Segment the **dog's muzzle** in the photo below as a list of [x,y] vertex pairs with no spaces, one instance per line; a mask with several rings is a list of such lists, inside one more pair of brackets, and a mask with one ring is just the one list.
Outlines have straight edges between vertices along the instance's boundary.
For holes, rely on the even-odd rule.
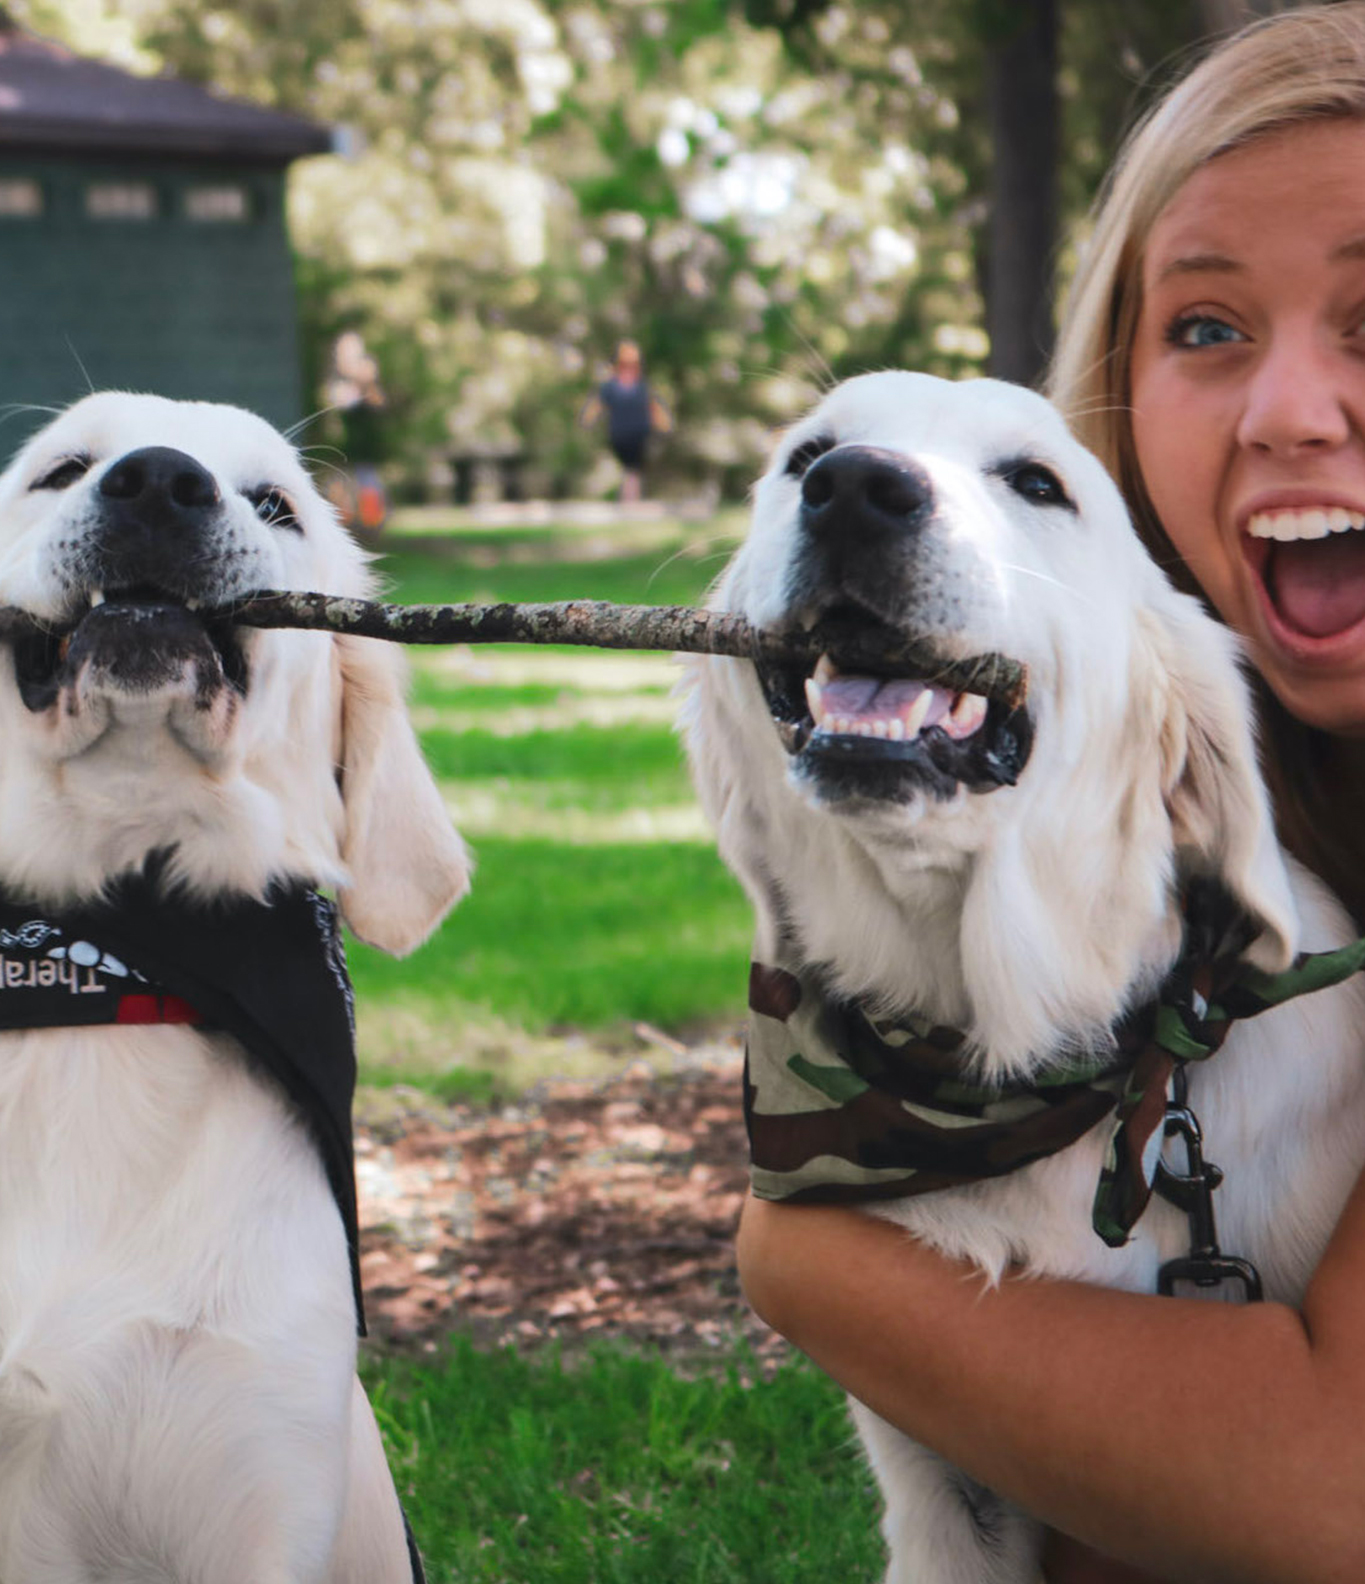
[[[946,799],[960,787],[979,793],[1015,783],[1027,760],[1033,735],[1029,711],[935,685],[933,678],[840,672],[827,654],[810,669],[758,666],[759,678],[768,706],[798,773],[831,802],[852,798],[904,800],[922,790]],[[804,548],[790,597],[804,619],[844,623],[870,634],[884,633],[888,648],[935,636],[899,626],[894,617],[905,605],[906,567],[915,557],[915,541],[932,523],[937,504],[930,475],[910,458],[874,447],[846,445],[827,451],[803,474],[798,527]]]
[[143,447],[111,463],[95,487],[95,522],[72,573],[84,594],[69,618],[14,642],[15,668],[20,697],[30,712],[43,712],[90,665],[123,690],[150,692],[182,676],[187,663],[194,668],[196,686],[205,699],[224,685],[246,693],[247,668],[242,646],[230,621],[200,615],[198,607],[222,604],[217,590],[209,585],[210,539],[222,510],[222,499],[214,477],[188,454],[168,447]]

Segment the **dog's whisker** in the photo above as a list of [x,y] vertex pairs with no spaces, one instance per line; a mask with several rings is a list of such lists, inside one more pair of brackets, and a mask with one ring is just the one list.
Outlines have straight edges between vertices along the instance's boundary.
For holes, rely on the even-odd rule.
[[321,418],[342,410],[341,405],[336,403],[332,403],[319,408],[299,420],[294,424],[282,432],[285,439],[292,442],[295,437]]
[[1094,599],[1073,586],[1038,570],[1016,563],[1002,561],[998,563],[1003,570],[1010,571],[1024,577],[1028,577],[1056,588],[1095,609],[1097,603]]
[[[681,547],[657,565],[646,580],[646,588],[652,587],[660,575],[672,565],[682,559],[694,560],[700,565],[721,558],[728,558],[733,549],[733,538],[728,535],[718,534],[698,540],[693,540]],[[729,546],[704,556],[696,555],[696,547],[702,545],[716,545]]]
[[69,334],[64,337],[67,346],[82,376],[86,382],[87,394],[93,394],[96,389],[95,385]]

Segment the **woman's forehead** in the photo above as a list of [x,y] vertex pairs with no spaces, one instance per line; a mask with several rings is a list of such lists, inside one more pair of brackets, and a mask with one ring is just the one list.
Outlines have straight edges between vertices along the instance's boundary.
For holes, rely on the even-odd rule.
[[1172,274],[1234,272],[1251,254],[1282,241],[1310,241],[1327,251],[1349,255],[1359,237],[1365,236],[1365,120],[1334,118],[1277,129],[1219,155],[1197,168],[1177,191],[1154,224],[1144,253],[1149,284]]

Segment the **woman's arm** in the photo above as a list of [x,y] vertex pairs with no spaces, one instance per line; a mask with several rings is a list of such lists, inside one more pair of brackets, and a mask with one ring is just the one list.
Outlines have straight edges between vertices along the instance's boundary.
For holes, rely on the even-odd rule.
[[1241,1306],[1125,1294],[1073,1282],[1012,1278],[987,1291],[972,1268],[929,1251],[892,1224],[852,1210],[747,1202],[737,1242],[741,1278],[755,1310],[876,1413],[1058,1529],[1162,1577],[1206,1584],[1360,1584],[1365,1578],[1365,1188],[1358,1184],[1299,1313],[1278,1303]]

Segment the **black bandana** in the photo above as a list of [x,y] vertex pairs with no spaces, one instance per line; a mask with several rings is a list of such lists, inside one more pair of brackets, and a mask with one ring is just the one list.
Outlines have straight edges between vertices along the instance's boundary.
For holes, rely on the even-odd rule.
[[351,1119],[356,1073],[353,999],[334,904],[302,885],[275,889],[264,903],[242,898],[200,903],[162,890],[153,873],[118,880],[102,901],[54,911],[0,895],[0,1029],[144,1022],[192,1022],[223,1031],[238,1039],[252,1064],[281,1086],[298,1109],[319,1151],[345,1228],[349,1249],[358,1328],[364,1334]]

